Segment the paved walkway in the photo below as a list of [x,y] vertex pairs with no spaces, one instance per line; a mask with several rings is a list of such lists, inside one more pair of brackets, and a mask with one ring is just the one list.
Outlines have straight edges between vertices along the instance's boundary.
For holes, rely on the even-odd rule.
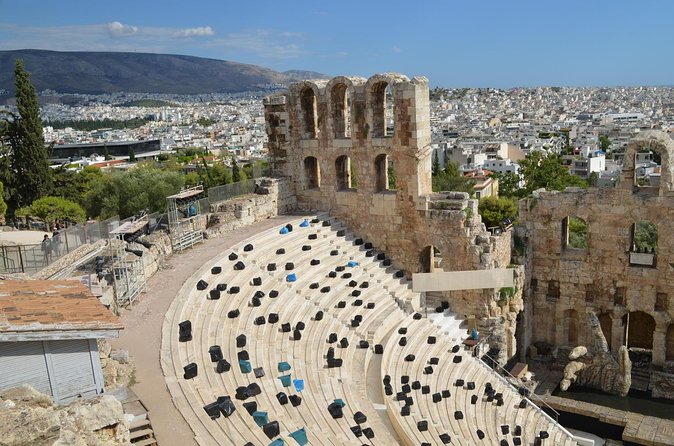
[[173,256],[166,262],[165,267],[148,280],[145,291],[131,309],[124,310],[121,316],[125,326],[118,339],[112,339],[112,347],[127,349],[136,367],[136,384],[131,387],[147,408],[149,412],[154,432],[160,446],[192,446],[197,444],[192,431],[178,410],[174,406],[166,386],[160,364],[161,332],[165,314],[171,303],[186,280],[207,261],[225,254],[228,248],[260,232],[275,226],[280,226],[301,217],[285,215],[269,219],[237,230],[222,237],[207,240],[191,249]]

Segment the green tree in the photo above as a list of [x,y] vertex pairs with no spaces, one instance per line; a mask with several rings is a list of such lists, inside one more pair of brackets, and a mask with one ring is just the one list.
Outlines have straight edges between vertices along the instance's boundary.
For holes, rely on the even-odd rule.
[[574,216],[570,216],[568,220],[568,246],[572,248],[583,249],[587,248],[588,227],[586,222],[582,219]]
[[192,187],[196,186],[202,182],[202,177],[196,172],[192,172],[185,174],[183,177],[183,182],[186,187]]
[[561,191],[570,186],[581,187],[587,187],[587,183],[577,176],[571,174],[562,164],[561,158],[556,155],[546,155],[540,151],[536,151],[527,155],[525,159],[520,161],[521,173],[526,184],[524,189],[525,195],[529,195],[535,190],[542,188]]
[[88,215],[107,218],[117,215],[121,218],[126,218],[145,210],[149,212],[163,212],[166,208],[166,197],[178,192],[183,184],[183,176],[177,172],[164,171],[150,164],[140,163],[136,168],[128,171],[118,171],[104,174],[99,181],[95,182],[85,197],[86,209]]
[[107,160],[111,160],[111,158],[107,144],[104,144],[104,159]]
[[432,189],[434,192],[445,191],[458,191],[473,194],[474,181],[463,176],[460,171],[458,163],[449,161],[446,166],[445,169],[440,171],[437,175],[432,177]]
[[85,211],[78,203],[58,197],[51,196],[47,196],[35,200],[30,206],[18,209],[16,214],[22,216],[32,216],[37,217],[43,221],[46,225],[48,229],[56,219],[80,223],[84,223],[86,219]]
[[504,221],[508,219],[514,220],[516,218],[518,210],[517,203],[512,198],[489,196],[480,200],[478,206],[478,213],[482,216],[482,220],[488,228],[490,227],[501,226]]
[[0,182],[0,216],[4,216],[6,212],[8,207],[6,203],[3,198],[3,193],[4,187],[2,182]]
[[440,170],[440,166],[438,154],[437,150],[435,151],[434,152],[434,156],[432,166],[432,175],[435,176],[439,174]]
[[84,198],[94,183],[104,176],[100,168],[92,166],[87,166],[79,172],[68,170],[63,165],[53,171],[54,196],[59,196],[65,199],[76,202],[85,207]]
[[507,197],[520,197],[524,195],[524,191],[520,187],[520,182],[521,180],[518,174],[513,172],[504,172],[506,173],[493,172],[490,177],[498,180],[499,186],[498,192],[500,196]]
[[611,143],[610,139],[605,135],[599,135],[599,137],[600,149],[605,152],[609,150]]
[[397,188],[396,183],[396,178],[395,171],[392,167],[388,167],[387,171],[388,183],[388,187],[390,190],[394,190]]
[[597,172],[591,172],[587,181],[589,187],[596,187],[598,183],[599,175]]
[[129,157],[128,161],[130,162],[134,162],[136,161],[135,152],[133,149],[130,149],[129,152]]
[[654,223],[645,220],[641,220],[636,222],[633,229],[634,233],[633,240],[633,250],[640,252],[657,252],[658,235],[657,228]]
[[232,164],[232,176],[233,182],[238,182],[246,179],[245,177],[245,173],[242,172],[239,167],[235,156],[232,156],[231,160]]
[[13,115],[4,125],[4,135],[9,147],[9,167],[4,173],[4,178],[8,191],[10,213],[20,207],[28,205],[37,199],[50,193],[52,186],[52,181],[48,158],[48,150],[45,145],[36,92],[29,79],[29,75],[20,59],[16,59],[15,66],[16,103],[19,115]]
[[203,127],[207,127],[212,125],[216,123],[216,121],[210,118],[205,117],[201,117],[195,122],[199,125]]
[[573,152],[573,148],[570,143],[570,139],[569,130],[562,130],[561,133],[562,138],[563,136],[564,142],[563,153],[566,154],[572,154]]

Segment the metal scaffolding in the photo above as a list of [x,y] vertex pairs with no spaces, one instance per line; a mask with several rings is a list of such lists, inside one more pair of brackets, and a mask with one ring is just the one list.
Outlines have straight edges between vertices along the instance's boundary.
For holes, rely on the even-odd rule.
[[111,252],[111,267],[116,305],[122,307],[131,304],[143,289],[146,282],[143,258],[143,251],[134,248],[137,239],[147,232],[148,217],[144,216],[132,221],[126,222],[109,232],[109,245]]
[[167,205],[169,221],[169,228],[172,245],[174,251],[181,251],[195,245],[203,240],[203,229],[200,224],[202,210],[201,207],[201,200],[205,198],[205,193],[202,184],[182,191],[174,195],[167,197]]

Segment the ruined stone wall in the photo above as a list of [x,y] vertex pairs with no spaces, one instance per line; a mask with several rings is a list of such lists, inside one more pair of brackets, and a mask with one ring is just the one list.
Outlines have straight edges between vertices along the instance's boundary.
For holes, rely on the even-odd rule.
[[[667,360],[674,361],[674,352],[666,343],[674,338],[674,291],[674,193],[669,162],[674,152],[674,143],[666,133],[650,131],[643,133],[628,146],[621,184],[616,189],[568,189],[563,192],[537,191],[532,198],[520,202],[520,218],[526,229],[528,268],[530,284],[529,294],[532,307],[531,342],[544,341],[556,346],[571,345],[584,345],[591,339],[586,314],[589,309],[598,314],[606,338],[614,353],[625,341],[625,317],[631,313],[630,335],[637,343],[652,342],[652,363],[657,366],[664,366]],[[634,153],[644,147],[661,155],[663,173],[660,187],[639,187],[634,180]],[[634,223],[640,220],[650,221],[657,226],[657,252],[636,252],[632,242]],[[564,218],[575,215],[587,223],[587,249],[570,248],[566,241],[567,225]],[[654,331],[648,327],[654,322]]]
[[257,193],[218,202],[211,204],[208,227],[203,234],[208,238],[218,237],[231,231],[281,214],[292,212],[296,207],[296,200],[285,179],[273,179],[265,178],[260,181]]
[[[265,99],[265,115],[273,174],[285,178],[297,201],[298,208],[327,211],[344,221],[350,229],[390,255],[395,265],[410,275],[423,270],[420,258],[426,247],[433,246],[439,250],[441,259],[440,269],[447,271],[473,270],[508,266],[510,236],[492,237],[485,230],[477,211],[477,201],[461,193],[431,193],[430,111],[427,79],[416,77],[411,80],[401,74],[385,73],[366,79],[355,77],[337,77],[327,81],[305,81],[291,85],[288,92]],[[448,297],[453,310],[460,314],[488,318],[498,313],[498,290],[453,291]],[[386,100],[393,101],[392,113],[386,116]],[[395,185],[390,181],[391,173],[395,178]]]
[[48,445],[58,446],[71,445],[97,445],[120,446],[130,445],[129,421],[120,402],[110,395],[103,395],[88,399],[79,399],[66,406],[55,406],[50,396],[41,393],[26,385],[0,392],[0,444],[9,446]]

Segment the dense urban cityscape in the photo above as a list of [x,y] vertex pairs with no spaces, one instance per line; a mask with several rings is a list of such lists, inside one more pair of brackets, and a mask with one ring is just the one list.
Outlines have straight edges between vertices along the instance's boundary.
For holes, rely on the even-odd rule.
[[[431,120],[432,144],[442,166],[448,161],[458,163],[463,174],[485,171],[502,173],[519,171],[518,161],[534,151],[561,155],[570,172],[587,181],[594,172],[593,183],[603,187],[615,185],[626,144],[642,129],[660,129],[670,131],[674,126],[674,87],[564,88],[560,87],[501,89],[452,89],[437,87],[431,90]],[[164,154],[186,149],[205,150],[226,160],[231,154],[244,162],[266,159],[263,99],[264,93],[252,92],[235,94],[181,95],[122,93],[107,95],[68,95],[68,101],[77,104],[45,103],[41,108],[45,141],[58,147],[72,145],[83,148],[90,144],[159,140],[160,149]],[[104,155],[99,147],[95,157],[70,157],[69,163],[74,170],[96,162]],[[653,161],[644,156],[642,176],[658,174]],[[90,130],[81,130],[67,125],[87,123]],[[119,122],[123,128],[104,128],[111,121]],[[54,98],[56,92],[42,91],[38,96]],[[136,158],[144,159],[147,155],[136,153]],[[160,153],[150,152],[156,158]]]
[[62,2],[2,0],[0,28],[0,446],[445,446],[674,446],[674,59],[670,58],[674,4],[670,0],[534,2],[319,2],[300,0],[291,3],[203,1],[196,5],[175,1]]

